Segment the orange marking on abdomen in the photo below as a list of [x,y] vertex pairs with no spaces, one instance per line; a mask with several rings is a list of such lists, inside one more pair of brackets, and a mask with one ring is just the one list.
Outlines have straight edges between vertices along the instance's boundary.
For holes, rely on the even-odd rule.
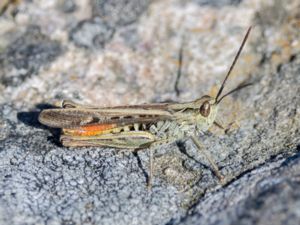
[[111,132],[109,131],[117,126],[115,125],[117,124],[95,124],[91,125],[86,125],[78,128],[72,129],[64,129],[63,131],[68,134],[82,136],[93,136],[102,134]]

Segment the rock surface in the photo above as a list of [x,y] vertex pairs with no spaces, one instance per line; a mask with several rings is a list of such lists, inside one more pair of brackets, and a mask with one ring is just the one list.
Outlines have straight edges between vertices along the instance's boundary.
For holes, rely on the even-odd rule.
[[[280,1],[275,0],[235,1],[216,0],[212,1],[191,0],[165,1],[99,1],[89,0],[23,1],[19,0],[0,5],[0,64],[0,224],[219,224],[300,224],[300,218],[300,87],[300,3],[296,0]],[[215,95],[231,63],[246,30],[250,25],[254,26],[251,35],[226,87],[227,92],[245,80],[255,84],[223,100],[218,118],[225,126],[232,123],[232,129],[226,135],[216,128],[199,137],[226,178],[226,184],[221,186],[204,157],[188,139],[162,146],[155,151],[155,177],[152,191],[148,192],[145,185],[148,177],[148,150],[135,153],[108,148],[65,148],[59,142],[59,131],[42,126],[37,120],[39,112],[59,100],[68,99],[81,103],[104,106],[166,101],[188,101],[205,94]],[[179,48],[183,49],[182,72],[175,89],[178,69]]]

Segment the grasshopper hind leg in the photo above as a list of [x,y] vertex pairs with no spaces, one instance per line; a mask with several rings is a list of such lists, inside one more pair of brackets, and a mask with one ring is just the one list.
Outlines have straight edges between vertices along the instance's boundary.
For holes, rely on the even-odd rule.
[[159,146],[165,142],[156,142],[152,144],[151,143],[149,150],[149,170],[147,184],[148,191],[151,191],[152,189],[152,184],[154,176],[154,159],[155,159],[154,155],[155,151],[157,148]]
[[118,148],[133,149],[144,148],[152,144],[155,140],[153,135],[147,132],[141,131],[132,131],[116,133],[110,133],[98,135],[85,136],[77,135],[73,135],[70,131],[65,129],[61,135],[60,140],[64,146],[72,147],[83,146],[96,146],[109,147]]

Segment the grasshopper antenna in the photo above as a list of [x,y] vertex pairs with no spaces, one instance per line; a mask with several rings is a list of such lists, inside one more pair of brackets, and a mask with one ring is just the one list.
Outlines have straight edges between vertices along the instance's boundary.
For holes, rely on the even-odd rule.
[[[226,76],[217,94],[216,99],[216,103],[219,103],[220,101],[224,96],[219,100],[218,99],[222,93],[223,90],[225,86],[226,82],[234,67],[236,63],[245,44],[250,32],[252,27],[250,26],[248,29],[246,34],[238,51],[230,67],[229,71],[228,71]],[[239,89],[241,89],[240,87]],[[226,95],[228,95],[227,93]]]
[[253,83],[243,83],[239,85],[234,89],[225,94],[217,101],[216,102],[217,104],[221,102],[226,96],[230,95],[235,92],[240,90],[246,87],[253,85]]

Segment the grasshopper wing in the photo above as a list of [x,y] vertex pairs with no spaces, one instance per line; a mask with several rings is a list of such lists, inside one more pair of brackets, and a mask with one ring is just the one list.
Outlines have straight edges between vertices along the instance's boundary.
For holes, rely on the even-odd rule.
[[172,113],[168,111],[166,107],[162,108],[162,106],[153,107],[135,106],[128,107],[124,107],[104,108],[71,108],[49,109],[44,110],[40,113],[39,118],[39,122],[50,127],[59,128],[72,128],[81,127],[85,125],[99,124],[114,124],[118,126],[122,126],[130,124],[139,123],[152,123],[161,120],[172,120]]

